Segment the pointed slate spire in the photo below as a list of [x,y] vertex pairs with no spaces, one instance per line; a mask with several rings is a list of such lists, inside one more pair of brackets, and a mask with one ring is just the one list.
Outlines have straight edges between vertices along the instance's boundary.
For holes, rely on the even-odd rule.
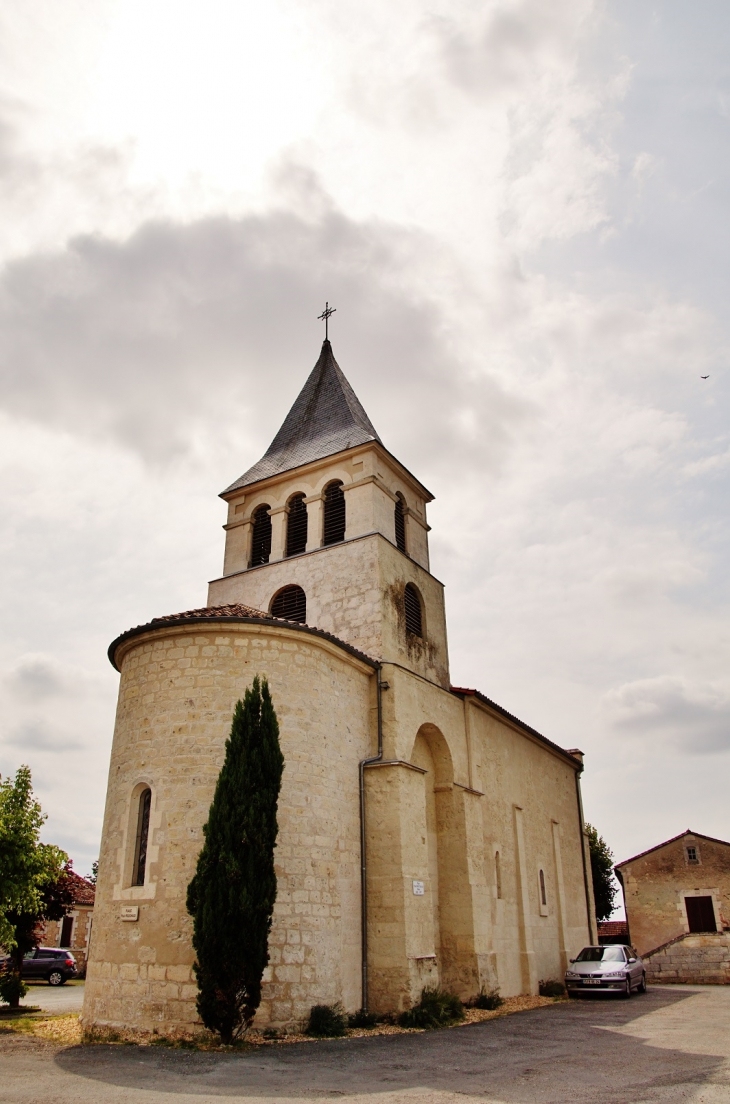
[[335,360],[330,341],[325,339],[319,359],[266,453],[259,461],[222,493],[228,493],[264,479],[370,441],[381,441],[353,390]]

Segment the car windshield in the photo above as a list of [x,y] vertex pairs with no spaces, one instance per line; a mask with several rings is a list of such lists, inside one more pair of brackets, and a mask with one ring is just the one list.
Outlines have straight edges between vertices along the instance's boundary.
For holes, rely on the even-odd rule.
[[622,948],[618,946],[607,946],[605,947],[586,947],[581,951],[576,960],[579,962],[599,962],[597,961],[621,962],[625,961]]

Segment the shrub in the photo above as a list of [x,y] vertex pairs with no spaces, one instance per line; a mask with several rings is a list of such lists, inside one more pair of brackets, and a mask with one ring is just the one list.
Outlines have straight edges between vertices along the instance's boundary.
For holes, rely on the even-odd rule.
[[565,992],[565,988],[562,982],[555,980],[550,979],[539,982],[539,995],[547,997],[556,998],[564,996]]
[[426,987],[422,990],[419,1002],[409,1010],[401,1014],[398,1021],[400,1026],[430,1029],[449,1025],[464,1019],[464,1012],[462,1002],[454,995],[436,987]]
[[486,990],[483,986],[479,992],[469,1003],[472,1008],[484,1010],[497,1010],[504,1002],[499,993],[498,989]]
[[279,743],[279,730],[266,679],[256,677],[242,700],[236,704],[225,755],[204,830],[204,841],[187,895],[187,908],[193,918],[193,946],[197,957],[194,969],[198,985],[197,1009],[203,1024],[229,1046],[249,1028],[260,1002],[263,972],[269,960],[268,941],[277,889],[274,856],[277,833],[277,807],[284,762]]
[[14,971],[9,963],[4,967],[0,968],[0,999],[11,1007],[16,1008],[19,1006],[19,1001],[28,993],[28,988],[22,980],[20,974]]
[[305,1032],[308,1035],[318,1037],[337,1037],[345,1035],[348,1024],[348,1018],[339,1002],[332,1005],[316,1005],[311,1008],[309,1019]]
[[349,1028],[370,1028],[374,1027],[377,1021],[377,1014],[360,1009],[356,1012],[348,1016]]

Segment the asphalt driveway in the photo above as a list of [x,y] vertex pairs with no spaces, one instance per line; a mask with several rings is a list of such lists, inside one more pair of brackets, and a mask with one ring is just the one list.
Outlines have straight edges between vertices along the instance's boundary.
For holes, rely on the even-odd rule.
[[55,1015],[65,1013],[80,1012],[83,1004],[84,992],[84,981],[73,981],[57,987],[51,986],[45,982],[28,982],[28,992],[21,1003],[25,1006],[39,1007],[43,1010]]
[[719,1104],[730,1103],[730,987],[670,987],[651,989],[644,998],[573,1001],[476,1025],[422,1034],[330,1041],[226,1055],[130,1046],[108,1046],[59,1048],[24,1037],[0,1037],[0,1100],[21,1104],[99,1104],[163,1104],[195,1104],[225,1100],[272,1102],[322,1101],[337,1098],[344,1102],[382,1104],[444,1104],[472,1099],[500,1104],[623,1104],[685,1101]]

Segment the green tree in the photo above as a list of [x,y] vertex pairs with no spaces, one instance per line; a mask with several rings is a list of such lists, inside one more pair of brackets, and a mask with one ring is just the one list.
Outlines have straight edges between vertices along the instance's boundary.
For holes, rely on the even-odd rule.
[[27,990],[21,978],[23,956],[38,945],[41,921],[61,918],[72,902],[68,873],[70,866],[66,853],[54,846],[40,843],[41,828],[46,818],[33,794],[30,768],[21,765],[14,778],[0,779],[0,942],[10,956],[0,975],[0,997],[15,1008]]
[[236,705],[223,763],[204,830],[204,842],[187,895],[187,907],[193,918],[193,944],[197,960],[194,967],[198,985],[197,1009],[204,1024],[229,1045],[248,1029],[260,1002],[262,977],[269,959],[268,940],[277,887],[274,865],[274,849],[278,831],[277,810],[284,760],[279,746],[279,730],[266,679],[257,678]]
[[595,902],[596,918],[600,922],[609,919],[613,911],[614,905],[614,899],[618,890],[613,875],[613,854],[608,845],[593,826],[586,822],[586,829],[589,838],[592,878]]

